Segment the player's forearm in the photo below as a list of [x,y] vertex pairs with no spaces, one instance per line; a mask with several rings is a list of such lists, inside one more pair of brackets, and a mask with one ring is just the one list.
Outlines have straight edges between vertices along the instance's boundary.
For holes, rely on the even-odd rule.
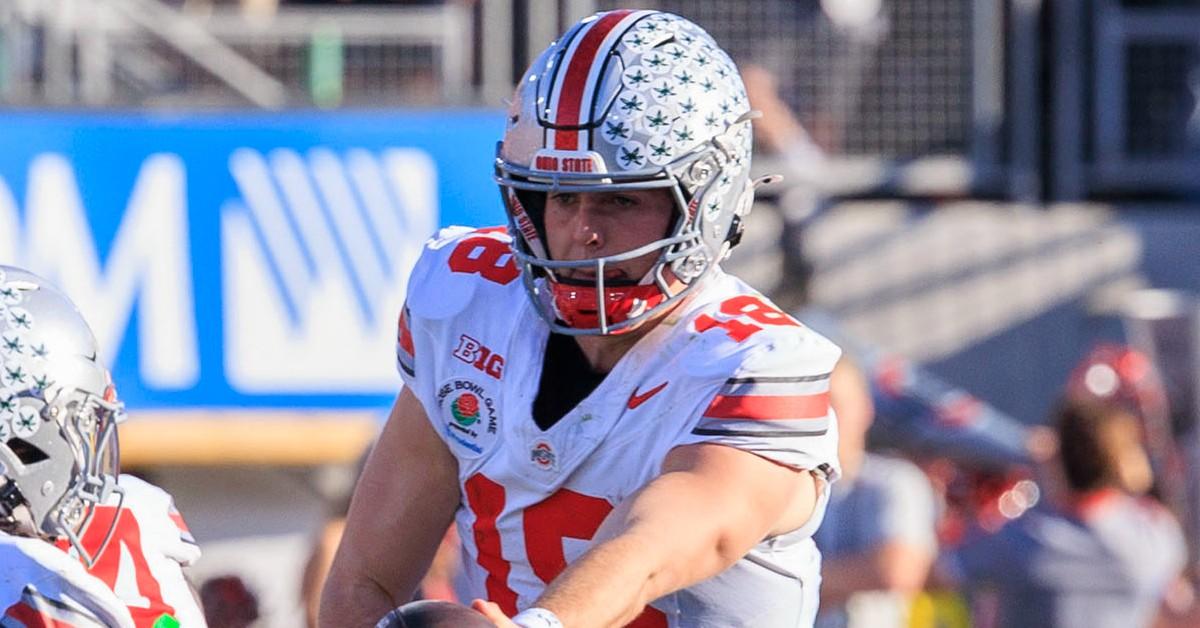
[[634,536],[615,538],[595,547],[578,560],[551,584],[534,605],[554,611],[568,628],[584,628],[625,625],[634,620],[651,601],[686,584],[678,570],[669,568],[670,561],[660,555],[661,549],[648,540]]
[[535,604],[555,612],[569,628],[623,625],[637,617],[648,603],[662,596],[717,574],[737,560],[754,543],[739,537],[737,524],[715,515],[709,507],[701,488],[679,474],[667,474],[643,490],[637,498],[618,507],[598,532],[597,538],[606,539],[593,547],[552,582]]
[[817,494],[811,476],[718,444],[676,447],[663,462],[664,473],[611,512],[596,534],[597,543],[555,579],[535,604],[556,613],[568,628],[623,625],[640,615],[647,603],[716,575],[739,560],[784,521],[790,522],[777,532],[792,530],[804,521],[783,516],[794,510],[809,517]]
[[399,605],[412,599],[421,580],[432,560],[439,536],[429,532],[437,529],[445,530],[445,524],[418,525],[414,524],[406,532],[388,543],[377,542],[383,535],[397,533],[370,525],[348,526],[336,554],[322,593],[318,625],[322,628],[373,627],[379,619]]
[[399,396],[384,430],[369,456],[355,490],[340,541],[322,597],[319,625],[323,627],[346,626],[371,626],[399,604],[409,601],[430,564],[458,506],[457,463],[435,432],[419,402],[409,389],[405,389]]
[[373,627],[385,615],[398,605],[388,590],[375,581],[361,574],[352,576],[348,574],[332,571],[321,596],[318,624],[318,628],[342,628]]

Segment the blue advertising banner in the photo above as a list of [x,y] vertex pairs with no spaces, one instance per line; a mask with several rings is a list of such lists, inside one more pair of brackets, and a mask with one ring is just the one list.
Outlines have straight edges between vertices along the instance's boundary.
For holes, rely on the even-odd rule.
[[265,408],[341,408],[386,406],[400,385],[394,368],[395,319],[403,300],[407,275],[424,241],[438,226],[500,224],[504,217],[491,176],[495,146],[504,126],[501,113],[490,111],[396,113],[112,114],[3,113],[0,125],[0,263],[23,265],[51,279],[74,298],[92,325],[126,404],[141,410]]

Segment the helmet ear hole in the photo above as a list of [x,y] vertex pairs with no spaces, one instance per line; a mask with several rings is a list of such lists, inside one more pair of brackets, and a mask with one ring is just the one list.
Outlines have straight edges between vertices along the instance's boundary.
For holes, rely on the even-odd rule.
[[49,459],[49,455],[36,446],[18,437],[14,437],[7,441],[6,445],[17,457],[26,466],[31,465]]
[[726,241],[731,249],[737,246],[741,241],[744,231],[744,225],[741,216],[735,214],[732,218],[728,233],[727,231]]

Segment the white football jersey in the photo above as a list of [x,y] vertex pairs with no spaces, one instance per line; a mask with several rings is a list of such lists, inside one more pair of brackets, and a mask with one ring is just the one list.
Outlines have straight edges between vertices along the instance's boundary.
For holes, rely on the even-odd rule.
[[170,495],[165,491],[134,476],[122,474],[117,482],[124,490],[123,501],[115,494],[102,506],[97,507],[92,521],[82,537],[83,547],[93,554],[102,544],[114,516],[118,517],[111,539],[88,572],[106,584],[126,605],[137,628],[150,628],[164,614],[169,614],[179,621],[182,628],[206,626],[203,613],[182,570],[200,557],[200,551]]
[[0,532],[0,625],[6,628],[19,626],[30,628],[57,626],[68,628],[131,628],[135,625],[125,605],[106,584],[87,572],[81,562],[42,539],[16,536]]
[[[508,614],[529,606],[553,578],[589,547],[598,527],[613,508],[658,476],[665,456],[675,446],[705,442],[732,446],[798,469],[810,469],[831,481],[837,477],[836,424],[828,401],[829,375],[840,354],[836,346],[801,325],[737,279],[718,271],[693,296],[631,348],[590,395],[547,430],[539,429],[532,416],[549,331],[525,296],[504,229],[471,230],[451,227],[430,240],[411,277],[406,308],[401,317],[397,355],[401,374],[423,405],[431,422],[458,460],[462,503],[456,521],[463,544],[466,593],[497,602]],[[828,494],[828,480],[813,519],[798,531],[765,540],[723,574],[655,601],[632,625],[640,627],[808,626],[816,613],[820,557],[811,537],[823,514]]]

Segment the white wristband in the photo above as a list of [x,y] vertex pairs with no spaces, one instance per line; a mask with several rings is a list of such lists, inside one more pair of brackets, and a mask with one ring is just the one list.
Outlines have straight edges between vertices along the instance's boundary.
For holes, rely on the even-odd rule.
[[512,621],[523,628],[563,628],[563,623],[554,613],[547,609],[536,607],[532,607],[522,611],[512,618]]

